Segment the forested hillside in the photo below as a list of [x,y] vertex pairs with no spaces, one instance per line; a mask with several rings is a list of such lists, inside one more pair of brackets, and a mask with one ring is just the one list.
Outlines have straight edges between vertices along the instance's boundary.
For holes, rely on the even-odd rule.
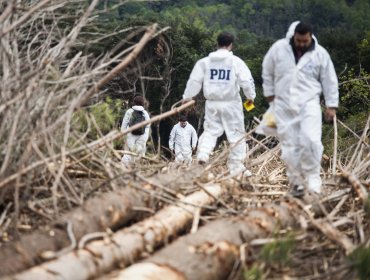
[[[111,97],[121,99],[136,93],[143,93],[149,101],[151,114],[156,114],[168,109],[173,103],[181,98],[187,79],[196,60],[206,55],[215,48],[215,38],[220,31],[225,30],[233,32],[237,38],[234,53],[246,61],[251,70],[257,85],[258,94],[256,102],[257,109],[246,117],[246,122],[255,116],[260,116],[266,108],[261,89],[261,65],[264,55],[275,40],[284,37],[290,23],[296,20],[309,21],[314,27],[314,33],[320,43],[329,51],[341,81],[347,81],[340,86],[341,104],[338,117],[342,120],[349,119],[352,124],[363,126],[370,108],[370,101],[368,81],[364,80],[369,76],[370,67],[370,2],[366,0],[347,1],[343,0],[304,0],[300,1],[284,0],[275,1],[261,0],[242,1],[238,0],[230,1],[168,1],[130,2],[100,16],[100,26],[95,28],[107,32],[128,26],[142,25],[157,22],[162,26],[171,28],[146,51],[156,56],[150,67],[144,66],[140,69],[143,76],[150,77],[144,80],[117,79],[108,92]],[[119,40],[119,36],[104,42],[98,49],[94,46],[97,55],[112,47]],[[160,123],[163,146],[167,144],[168,124],[174,124],[174,120],[169,122]],[[194,114],[192,121],[201,129],[202,110],[197,110],[198,114]],[[99,7],[103,10],[114,6],[119,1],[106,1]],[[158,126],[153,133],[157,140]]]

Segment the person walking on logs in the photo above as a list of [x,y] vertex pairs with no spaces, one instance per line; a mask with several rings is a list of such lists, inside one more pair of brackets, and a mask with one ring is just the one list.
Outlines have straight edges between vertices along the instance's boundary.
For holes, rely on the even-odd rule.
[[[127,130],[131,126],[150,119],[148,112],[144,108],[145,101],[143,96],[138,95],[133,98],[133,106],[127,110],[124,116],[121,127],[121,131]],[[149,136],[150,128],[150,124],[135,130],[131,132],[126,135],[125,149],[135,154],[139,157],[145,156],[146,150],[146,144],[148,140]],[[124,154],[121,160],[122,163],[127,167],[131,166],[135,161],[135,158],[128,154]]]
[[218,35],[217,41],[218,45],[218,49],[207,56],[197,61],[191,73],[183,95],[183,103],[188,101],[199,93],[202,88],[204,96],[206,100],[205,107],[204,131],[199,139],[197,154],[197,159],[198,163],[203,164],[209,161],[209,157],[215,146],[217,139],[225,132],[228,141],[230,145],[230,151],[227,164],[231,176],[237,176],[242,174],[249,177],[252,173],[246,169],[245,164],[247,145],[245,138],[245,130],[242,100],[240,94],[240,88],[242,88],[245,96],[252,103],[256,95],[254,81],[250,71],[245,62],[231,52],[235,36],[227,32],[223,32]]
[[171,151],[175,153],[175,161],[181,163],[190,164],[192,161],[192,155],[195,150],[197,143],[198,139],[197,134],[194,128],[187,120],[187,116],[181,115],[179,121],[172,129],[170,134],[169,143],[169,147]]
[[306,189],[311,193],[319,194],[322,190],[322,181],[320,177],[320,164],[323,152],[323,146],[321,141],[322,129],[322,116],[320,104],[320,96],[323,92],[326,107],[325,112],[326,121],[333,121],[339,101],[338,82],[337,76],[329,54],[318,42],[313,34],[312,25],[298,21],[292,23],[285,38],[275,42],[264,57],[262,74],[264,95],[269,102],[270,106],[269,110],[273,112],[275,118],[277,135],[281,143],[282,158],[286,164],[286,171],[289,181],[291,195],[298,197],[303,197]]

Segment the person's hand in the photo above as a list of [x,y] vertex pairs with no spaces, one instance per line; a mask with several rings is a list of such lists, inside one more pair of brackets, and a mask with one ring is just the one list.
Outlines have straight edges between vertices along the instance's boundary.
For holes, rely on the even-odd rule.
[[332,122],[336,114],[336,108],[326,108],[325,115],[325,120],[330,123]]
[[274,96],[270,96],[266,97],[268,102],[270,103],[274,101],[275,96],[273,95]]

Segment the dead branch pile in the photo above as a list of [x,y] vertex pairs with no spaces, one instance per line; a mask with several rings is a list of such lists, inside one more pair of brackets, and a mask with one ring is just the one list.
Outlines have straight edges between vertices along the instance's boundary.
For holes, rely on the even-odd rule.
[[[18,271],[36,263],[41,253],[48,250],[55,251],[65,247],[69,240],[67,227],[71,224],[76,240],[90,232],[104,231],[108,228],[113,229],[131,220],[135,211],[129,207],[146,208],[148,199],[144,188],[126,191],[125,195],[109,194],[101,200],[88,202],[93,206],[84,205],[84,211],[76,210],[66,215],[55,223],[53,221],[65,212],[83,204],[86,199],[102,191],[118,190],[126,186],[133,179],[133,174],[123,169],[119,162],[120,156],[113,148],[112,140],[122,137],[123,133],[114,131],[97,139],[90,139],[88,135],[91,129],[100,130],[92,116],[84,112],[77,117],[86,121],[87,125],[85,130],[75,129],[76,118],[75,114],[81,107],[85,107],[103,93],[103,86],[127,67],[139,54],[149,41],[161,32],[155,24],[146,28],[130,28],[118,31],[113,34],[102,34],[91,32],[102,11],[96,8],[100,1],[80,1],[44,0],[40,1],[3,1],[0,5],[0,55],[1,59],[0,80],[0,117],[2,121],[0,128],[0,213],[0,234],[4,241],[10,241],[23,231],[31,231],[39,226],[41,232],[33,234],[39,238],[44,235],[44,243],[34,242],[34,236],[30,236],[3,249],[0,256],[6,269],[0,269],[2,273]],[[95,43],[119,33],[138,38],[137,42],[127,49],[103,54],[97,59],[80,47]],[[21,258],[18,265],[7,267],[6,262],[12,259],[8,254],[16,253]],[[30,223],[30,219],[38,219],[37,224]],[[166,116],[157,116],[152,121],[159,120]],[[94,203],[100,203],[101,208],[97,207]],[[175,109],[170,115],[182,109]]]
[[88,123],[85,130],[74,129],[75,112],[102,93],[102,87],[130,64],[150,40],[158,34],[156,24],[145,29],[129,30],[120,30],[121,33],[132,32],[139,36],[139,41],[131,47],[113,55],[109,52],[94,60],[89,53],[84,53],[79,46],[93,44],[113,34],[89,34],[93,40],[87,42],[81,34],[83,30],[86,34],[100,14],[96,8],[99,1],[78,1],[46,0],[41,1],[5,1],[0,4],[0,50],[1,64],[0,77],[1,97],[0,116],[2,120],[0,128],[0,189],[1,193],[0,200],[5,214],[11,211],[13,215],[5,215],[1,223],[1,233],[6,234],[8,227],[16,229],[25,222],[21,220],[21,210],[26,208],[45,218],[53,218],[66,210],[82,204],[88,194],[93,194],[95,188],[111,190],[117,188],[116,178],[122,177],[123,171],[118,163],[120,155],[112,149],[112,140],[122,137],[122,133],[114,131],[96,140],[87,136],[92,129],[100,130],[94,119],[88,114],[78,115]]
[[[87,43],[80,34],[93,25],[99,14],[95,9],[99,1],[67,1],[59,0],[23,1],[0,3],[0,54],[1,60],[0,153],[0,276],[6,276],[47,260],[47,262],[16,275],[9,276],[9,279],[51,278],[88,279],[115,268],[122,268],[149,256],[146,260],[125,270],[102,276],[104,279],[130,276],[134,279],[152,279],[163,271],[168,279],[249,279],[296,277],[306,279],[349,279],[361,274],[370,277],[367,259],[370,254],[366,249],[370,246],[370,231],[368,217],[370,206],[368,191],[370,187],[370,117],[360,135],[350,130],[357,143],[343,151],[335,151],[335,157],[327,157],[322,172],[326,193],[320,198],[301,200],[285,199],[287,180],[284,174],[285,168],[280,159],[279,143],[273,138],[256,139],[250,130],[246,137],[250,146],[248,163],[254,174],[251,178],[232,178],[232,188],[225,168],[227,145],[215,152],[209,165],[205,167],[195,165],[190,168],[169,164],[158,159],[139,163],[136,170],[124,170],[119,162],[120,156],[114,149],[112,141],[122,136],[121,132],[113,131],[94,140],[87,136],[92,129],[100,130],[91,115],[82,114],[88,125],[84,131],[74,129],[75,113],[103,93],[102,87],[131,63],[150,40],[162,31],[155,25],[142,29],[117,31],[124,33],[132,32],[140,37],[133,46],[116,54],[108,53],[94,60],[77,47]],[[174,110],[155,117],[150,121],[157,121],[187,107],[190,103]],[[100,192],[109,192],[107,201],[91,197]],[[135,273],[135,267],[149,268],[144,276]],[[46,243],[33,245],[28,240],[42,238]],[[96,34],[96,42],[111,35]],[[148,213],[154,217],[135,215],[139,211]],[[23,232],[37,229],[32,237]],[[171,241],[182,234],[186,236],[168,245]],[[155,252],[160,246],[166,246],[162,251]],[[20,258],[8,257],[14,253]],[[123,187],[127,195],[121,196]],[[20,243],[13,241],[20,236]],[[93,206],[101,203],[101,209]],[[210,189],[208,185],[218,186]]]

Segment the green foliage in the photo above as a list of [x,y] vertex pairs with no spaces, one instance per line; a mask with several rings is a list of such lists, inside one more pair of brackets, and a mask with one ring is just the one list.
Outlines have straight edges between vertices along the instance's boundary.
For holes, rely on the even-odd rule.
[[349,261],[352,266],[357,273],[360,280],[370,279],[370,268],[369,263],[370,265],[370,248],[361,246],[362,247],[359,247],[348,256]]
[[[351,131],[339,124],[338,125],[338,144],[337,149],[343,153],[345,152],[348,147],[350,147],[358,142],[358,138],[353,135]],[[366,123],[368,116],[368,112],[361,112],[348,116],[345,120],[346,126],[351,128],[357,135],[361,135]],[[333,143],[334,135],[334,131],[333,124],[324,123],[323,128],[323,137],[322,141],[324,146],[325,153],[329,154],[333,154],[333,150],[334,146]],[[337,118],[341,119],[339,113]]]
[[269,264],[274,264],[285,265],[289,263],[291,252],[293,251],[295,243],[293,238],[291,236],[286,239],[278,241],[275,241],[271,243],[264,245],[261,251],[260,258],[263,261]]
[[355,67],[358,63],[358,58],[357,43],[361,36],[359,32],[349,32],[343,28],[333,27],[329,27],[327,28],[322,28],[318,34],[317,33],[318,42],[326,48],[330,55],[334,63],[334,65],[338,73],[342,72],[346,67]]
[[244,279],[247,280],[262,280],[263,278],[263,272],[257,265],[253,265],[251,269],[244,271]]
[[363,37],[363,38],[358,45],[359,57],[360,63],[363,68],[368,70],[369,72],[370,66],[370,31],[366,31]]
[[369,86],[370,74],[363,69],[362,68],[357,76],[353,67],[345,74],[340,77],[341,85],[340,90],[341,94],[340,97],[340,108],[339,112],[342,116],[346,116],[355,114],[361,112],[369,112],[370,104],[370,91]]
[[[98,103],[86,108],[80,110],[74,114],[72,122],[72,127],[77,131],[82,134],[87,133],[87,137],[91,140],[95,140],[101,137],[100,133],[103,135],[105,135],[114,129],[119,128],[120,123],[123,117],[122,107],[124,103],[120,100],[107,97],[104,102]],[[121,141],[117,141],[116,145],[121,145]],[[97,127],[94,125],[93,120],[95,120]]]
[[[164,111],[169,109],[173,103],[181,99],[187,80],[195,62],[215,49],[215,40],[218,33],[223,30],[231,31],[237,36],[233,52],[245,61],[250,69],[255,80],[257,91],[257,96],[255,101],[256,109],[245,114],[247,121],[259,116],[266,110],[267,104],[262,95],[262,84],[261,71],[263,57],[271,45],[276,39],[284,37],[290,23],[296,20],[305,20],[314,24],[314,32],[320,44],[329,50],[338,74],[345,68],[350,69],[339,78],[343,83],[340,89],[341,94],[340,107],[338,115],[339,119],[356,126],[363,125],[363,120],[369,112],[369,88],[364,79],[370,71],[370,18],[368,14],[370,4],[368,0],[303,0],[299,1],[289,0],[234,0],[222,1],[214,0],[150,1],[127,1],[117,9],[103,13],[104,9],[112,7],[120,2],[119,0],[109,0],[101,3],[99,16],[96,25],[90,25],[86,29],[86,45],[78,47],[94,53],[95,57],[103,55],[118,45],[129,34],[133,36],[119,50],[130,46],[139,39],[142,33],[133,34],[140,27],[157,21],[161,27],[168,26],[172,28],[162,36],[153,39],[140,54],[137,65],[141,65],[140,73],[130,67],[124,79],[112,82],[108,87],[107,93],[112,96],[126,99],[131,97],[116,94],[122,92],[128,92],[132,89],[139,89],[149,101],[151,114],[158,114],[160,110]],[[93,34],[108,34],[127,27],[133,27],[133,30],[108,37],[103,41],[91,43],[87,38]],[[332,126],[324,126],[326,140],[325,145],[331,149]],[[108,130],[113,119],[97,116],[99,121],[107,122],[102,125],[104,131]],[[344,146],[354,139],[344,131],[340,130],[344,137],[339,144]],[[158,46],[166,46],[168,52],[161,56],[154,53]],[[161,77],[162,79],[142,81],[136,78],[140,75],[150,77]],[[162,98],[170,93],[166,100]],[[201,115],[198,110],[196,118]]]
[[106,134],[112,130],[112,129],[116,128],[120,118],[122,118],[120,114],[122,106],[122,101],[118,99],[114,100],[109,97],[108,96],[104,102],[93,105],[90,109],[90,113],[94,118],[99,125],[99,128],[102,134]]

